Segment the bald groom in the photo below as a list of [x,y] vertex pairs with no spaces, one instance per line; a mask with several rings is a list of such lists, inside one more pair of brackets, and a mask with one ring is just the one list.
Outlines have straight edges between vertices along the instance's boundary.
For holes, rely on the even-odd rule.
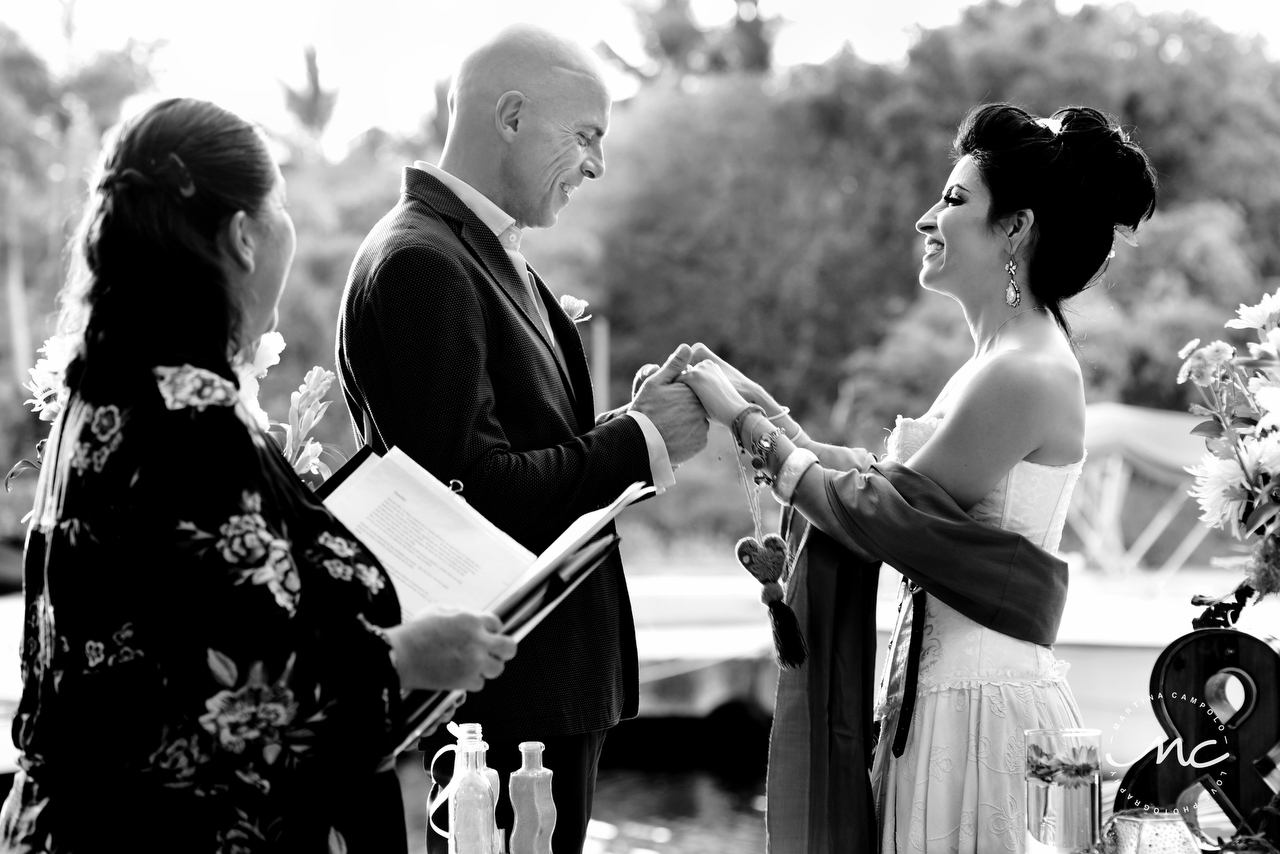
[[[634,480],[652,483],[661,491],[674,482],[672,468],[704,448],[708,421],[694,394],[675,378],[687,364],[690,349],[683,345],[648,379],[624,414],[597,422],[587,364],[576,326],[519,251],[524,227],[549,227],[585,180],[604,176],[603,144],[612,103],[594,56],[550,32],[523,26],[506,30],[464,60],[452,83],[448,134],[438,167],[420,161],[404,169],[401,198],[366,238],[356,257],[343,296],[337,339],[337,361],[343,392],[357,429],[380,452],[397,445],[442,481],[460,480],[470,504],[536,554],[545,548],[580,514],[606,505]],[[490,763],[504,779],[519,766],[519,741],[544,741],[558,812],[553,847],[557,854],[580,852],[590,814],[598,761],[607,729],[637,712],[638,668],[631,608],[620,559],[615,555],[524,641],[502,676],[468,699],[458,718],[483,724]],[[501,800],[498,825],[511,828],[510,799]],[[438,734],[430,750],[449,738]]]

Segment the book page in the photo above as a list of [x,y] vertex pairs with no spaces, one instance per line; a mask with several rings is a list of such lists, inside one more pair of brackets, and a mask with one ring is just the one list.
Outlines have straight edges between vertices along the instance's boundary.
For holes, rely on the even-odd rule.
[[384,565],[396,588],[405,621],[433,603],[482,610],[490,610],[533,563],[536,558],[405,455],[393,448],[382,460],[343,483],[325,500],[326,507],[356,535]]

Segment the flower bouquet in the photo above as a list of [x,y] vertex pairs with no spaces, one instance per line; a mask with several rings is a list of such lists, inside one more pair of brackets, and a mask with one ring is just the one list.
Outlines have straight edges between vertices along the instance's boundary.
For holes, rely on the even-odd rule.
[[1256,330],[1259,342],[1249,343],[1247,356],[1221,340],[1200,347],[1199,338],[1188,343],[1178,354],[1184,361],[1177,378],[1178,383],[1192,382],[1199,390],[1205,403],[1191,406],[1191,413],[1207,418],[1191,431],[1205,438],[1208,452],[1199,465],[1187,469],[1196,478],[1192,492],[1202,510],[1201,521],[1230,532],[1238,540],[1252,546],[1250,554],[1215,559],[1213,564],[1244,571],[1245,578],[1233,592],[1221,598],[1195,596],[1193,604],[1209,607],[1192,623],[1197,628],[1234,625],[1246,603],[1280,591],[1280,351],[1280,290],[1253,306],[1240,305],[1237,318],[1225,322],[1227,328]]
[[258,402],[259,380],[265,377],[269,368],[280,362],[280,354],[286,345],[282,336],[277,331],[262,335],[251,355],[247,350],[237,358],[235,366],[240,386],[241,401],[259,427],[272,436],[280,446],[283,454],[296,473],[314,488],[330,476],[333,469],[321,459],[326,453],[341,466],[346,457],[336,446],[311,439],[309,433],[320,421],[333,401],[325,400],[335,378],[334,373],[317,366],[308,371],[302,384],[291,395],[288,422],[272,421]]
[[[272,421],[258,402],[259,383],[270,367],[279,363],[286,342],[278,332],[265,333],[254,345],[243,349],[232,362],[239,383],[239,401],[244,411],[243,417],[270,435],[280,446],[283,454],[296,473],[314,489],[331,475],[331,467],[322,459],[325,454],[341,466],[346,456],[334,445],[317,441],[308,436],[333,402],[325,400],[335,378],[334,373],[317,366],[308,371],[297,391],[292,392],[288,422]],[[66,401],[67,392],[64,375],[73,355],[73,345],[64,337],[54,336],[45,341],[39,352],[44,354],[30,370],[31,380],[23,386],[33,395],[26,401],[43,421],[54,421]],[[11,488],[11,480],[25,471],[39,470],[46,441],[42,440],[36,444],[37,461],[22,460],[13,466],[3,480],[6,491]]]

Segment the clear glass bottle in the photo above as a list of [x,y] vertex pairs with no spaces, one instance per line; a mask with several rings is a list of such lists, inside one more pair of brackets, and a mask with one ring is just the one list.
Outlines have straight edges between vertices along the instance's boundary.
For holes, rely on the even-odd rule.
[[510,854],[551,854],[551,840],[556,820],[556,810],[552,795],[552,782],[553,772],[542,765],[543,742],[524,742],[519,745],[523,761],[522,768],[510,774],[508,789],[514,815],[514,826],[510,841]]
[[458,738],[457,744],[449,745],[437,752],[432,764],[445,752],[456,752],[453,775],[449,783],[428,806],[429,816],[447,799],[450,831],[445,835],[432,821],[432,828],[449,838],[448,854],[494,854],[497,836],[495,822],[496,788],[497,774],[486,765],[487,744],[481,739],[481,726],[477,724],[460,724],[449,728]]

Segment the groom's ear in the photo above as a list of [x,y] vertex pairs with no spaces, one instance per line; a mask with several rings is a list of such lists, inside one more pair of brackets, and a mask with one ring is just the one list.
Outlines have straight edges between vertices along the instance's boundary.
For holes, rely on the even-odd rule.
[[513,142],[518,131],[524,110],[527,105],[527,100],[521,92],[513,90],[505,93],[499,97],[495,109],[495,122],[497,130],[504,140],[509,143]]

